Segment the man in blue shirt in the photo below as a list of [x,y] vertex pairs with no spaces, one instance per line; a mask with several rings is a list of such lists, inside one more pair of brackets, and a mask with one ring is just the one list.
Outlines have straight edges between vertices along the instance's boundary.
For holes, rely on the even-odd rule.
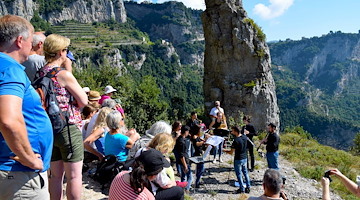
[[48,187],[48,183],[46,171],[49,167],[53,144],[53,136],[51,123],[45,111],[41,106],[40,100],[39,96],[31,85],[22,65],[18,64],[23,62],[27,59],[32,47],[32,40],[34,28],[28,21],[21,17],[13,15],[7,15],[0,18],[0,134],[0,199],[49,199]]

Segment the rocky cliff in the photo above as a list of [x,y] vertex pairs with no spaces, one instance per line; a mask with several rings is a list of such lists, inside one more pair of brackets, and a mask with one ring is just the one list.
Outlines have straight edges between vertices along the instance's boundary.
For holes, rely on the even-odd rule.
[[255,28],[253,23],[247,18],[245,10],[242,7],[242,1],[206,0],[206,9],[202,16],[205,39],[204,83],[204,93],[206,110],[210,110],[215,100],[220,100],[227,116],[239,117],[239,111],[252,116],[252,123],[259,129],[264,129],[269,121],[279,125],[279,111],[275,89],[275,84],[270,70],[271,62],[268,46],[261,35],[260,30]]
[[124,2],[125,4],[127,15],[136,22],[136,26],[141,30],[149,34],[152,41],[160,40],[164,40],[173,44],[180,56],[181,62],[184,64],[191,64],[201,66],[203,65],[203,33],[200,16],[202,12],[201,10],[193,10],[190,8],[185,7],[183,3],[172,1],[161,4],[155,4],[144,2],[139,4],[133,1]]
[[126,22],[126,13],[124,5],[123,0],[82,0],[66,1],[62,2],[61,6],[57,5],[56,9],[50,9],[50,5],[59,4],[59,2],[54,2],[46,4],[42,1],[28,0],[15,0],[11,1],[0,1],[0,15],[13,14],[25,17],[26,19],[30,20],[33,16],[35,12],[39,12],[42,18],[53,24],[59,23],[65,20],[72,20],[77,21],[83,23],[88,23],[113,19],[121,23]]

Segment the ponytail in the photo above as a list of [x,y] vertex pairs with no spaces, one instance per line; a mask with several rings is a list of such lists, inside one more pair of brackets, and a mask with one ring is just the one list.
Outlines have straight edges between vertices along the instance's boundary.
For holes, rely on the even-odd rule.
[[148,181],[143,164],[140,161],[136,160],[135,160],[132,171],[130,174],[130,186],[135,190],[133,191],[137,194],[140,194],[144,189],[144,187],[148,186]]

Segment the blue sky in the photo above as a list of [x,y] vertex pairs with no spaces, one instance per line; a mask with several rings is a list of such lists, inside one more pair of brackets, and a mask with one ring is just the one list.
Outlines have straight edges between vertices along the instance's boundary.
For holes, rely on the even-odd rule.
[[[288,38],[296,40],[306,37],[320,36],[329,33],[329,31],[340,31],[346,33],[357,33],[360,29],[360,0],[243,0],[243,5],[249,16],[251,18],[261,27],[267,36],[267,41],[278,40],[284,40]],[[205,5],[204,0],[176,0],[182,2],[188,7],[199,9],[205,9]],[[163,2],[167,0],[151,0],[154,2]]]

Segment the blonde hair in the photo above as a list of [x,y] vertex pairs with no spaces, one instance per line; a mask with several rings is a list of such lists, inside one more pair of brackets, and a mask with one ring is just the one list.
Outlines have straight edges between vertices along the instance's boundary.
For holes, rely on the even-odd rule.
[[93,129],[92,132],[99,128],[107,127],[106,120],[107,115],[112,111],[112,109],[107,107],[105,107],[101,109],[100,110],[97,118]]
[[43,47],[44,52],[45,56],[45,60],[48,62],[50,62],[54,61],[56,56],[58,52],[63,50],[67,48],[70,44],[70,39],[60,35],[54,34],[50,34],[52,35],[47,36],[44,42]]
[[159,133],[151,140],[148,146],[148,147],[153,148],[161,152],[162,153],[168,153],[172,151],[174,147],[175,143],[175,142],[171,134],[165,133]]

